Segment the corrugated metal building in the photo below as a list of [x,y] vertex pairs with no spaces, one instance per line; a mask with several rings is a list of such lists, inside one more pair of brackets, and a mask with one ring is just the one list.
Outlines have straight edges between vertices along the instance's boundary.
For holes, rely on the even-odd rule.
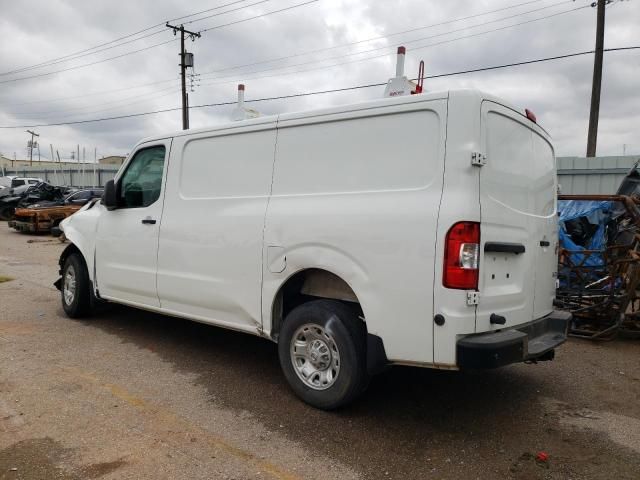
[[640,155],[635,156],[619,156],[597,157],[557,157],[558,181],[562,194],[615,194],[620,183],[633,165],[640,159]]
[[[562,194],[615,194],[622,179],[633,165],[640,159],[640,155],[634,156],[617,156],[588,158],[584,157],[557,157],[558,181]],[[23,162],[12,167],[11,160],[0,156],[0,174],[39,177],[55,184],[65,184],[77,186],[86,186],[102,185],[114,176],[124,157],[108,157],[106,162],[98,164],[81,164],[64,162],[60,164],[56,162],[34,162],[34,166],[30,167]],[[97,170],[94,176],[94,166]],[[1,161],[6,161],[6,165]]]

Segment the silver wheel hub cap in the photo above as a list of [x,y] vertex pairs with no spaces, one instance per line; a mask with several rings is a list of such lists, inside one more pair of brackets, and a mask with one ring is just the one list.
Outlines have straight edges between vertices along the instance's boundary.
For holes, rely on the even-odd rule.
[[76,286],[76,278],[75,271],[74,267],[70,265],[67,269],[65,273],[63,285],[63,296],[65,304],[69,306],[72,304],[75,296]]
[[299,378],[309,387],[316,390],[324,390],[334,385],[340,370],[340,357],[336,342],[331,334],[324,328],[315,324],[305,324],[295,331],[291,341],[290,352],[291,362]]

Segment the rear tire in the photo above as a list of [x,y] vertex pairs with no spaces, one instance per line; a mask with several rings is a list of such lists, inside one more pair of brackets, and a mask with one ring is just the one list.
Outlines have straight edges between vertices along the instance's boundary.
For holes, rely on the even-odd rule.
[[63,267],[61,291],[62,307],[69,318],[81,318],[91,314],[91,286],[86,265],[81,255],[77,253],[72,253],[66,259]]
[[331,410],[348,404],[357,398],[365,389],[368,383],[368,376],[366,366],[366,330],[354,309],[340,302],[331,300],[316,300],[304,304],[296,308],[287,315],[280,333],[278,346],[280,363],[284,374],[295,394],[308,404],[320,409]]

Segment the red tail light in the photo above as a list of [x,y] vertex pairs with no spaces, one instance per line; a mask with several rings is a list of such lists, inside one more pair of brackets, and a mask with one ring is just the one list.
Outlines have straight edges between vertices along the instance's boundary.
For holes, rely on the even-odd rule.
[[446,236],[445,243],[443,280],[444,287],[455,289],[476,290],[478,286],[479,270],[478,270],[480,243],[480,224],[476,222],[458,222],[451,227]]

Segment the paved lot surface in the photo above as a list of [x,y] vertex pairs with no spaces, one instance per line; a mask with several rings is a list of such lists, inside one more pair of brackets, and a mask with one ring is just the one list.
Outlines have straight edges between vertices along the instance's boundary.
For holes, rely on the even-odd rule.
[[[57,240],[12,233],[0,222],[0,274],[14,279],[0,283],[0,479],[375,479],[497,479],[640,479],[640,341],[621,340],[599,344],[573,340],[559,350],[555,361],[536,365],[519,365],[488,372],[463,373],[397,368],[374,379],[365,397],[350,408],[331,413],[317,411],[299,402],[290,392],[280,372],[275,346],[264,340],[203,325],[117,306],[105,308],[89,321],[75,321],[64,318],[57,291],[51,285],[57,274],[56,259],[63,247]],[[533,456],[544,450],[550,457],[546,464],[537,464]]]

